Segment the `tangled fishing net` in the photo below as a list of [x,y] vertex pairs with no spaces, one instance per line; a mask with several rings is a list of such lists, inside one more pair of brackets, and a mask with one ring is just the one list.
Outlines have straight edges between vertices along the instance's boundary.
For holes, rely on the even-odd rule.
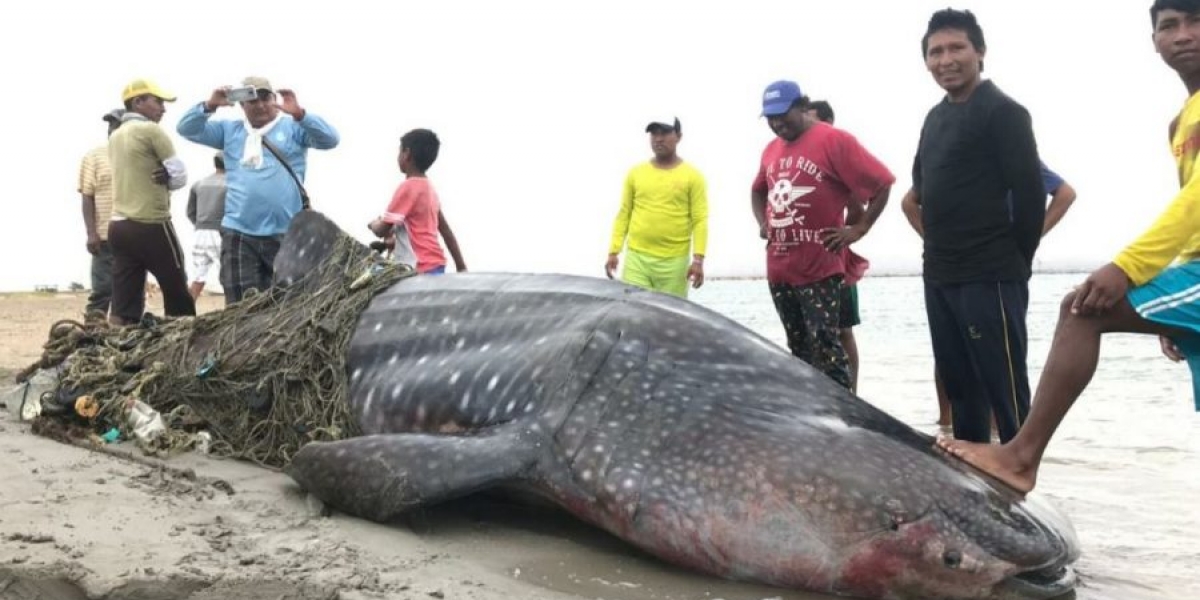
[[277,468],[285,466],[300,447],[309,442],[336,440],[356,435],[358,431],[347,407],[346,351],[357,321],[372,297],[398,280],[415,274],[411,267],[380,258],[343,233],[317,268],[295,283],[252,294],[225,309],[193,317],[159,320],[147,315],[139,326],[121,328],[63,320],[53,326],[41,359],[18,375],[18,383],[40,369],[55,369],[60,374],[57,389],[42,399],[43,412],[37,421],[54,420],[88,428],[93,434],[134,438],[131,414],[148,406],[160,415],[166,430],[141,446],[148,452],[163,455],[185,450],[197,442],[196,431],[211,432],[209,452]]

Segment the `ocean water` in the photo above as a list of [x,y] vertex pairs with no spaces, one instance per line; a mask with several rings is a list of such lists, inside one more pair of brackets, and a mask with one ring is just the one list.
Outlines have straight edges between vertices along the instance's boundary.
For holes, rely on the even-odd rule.
[[[1062,509],[1073,522],[1082,544],[1078,600],[1170,599],[1189,600],[1200,598],[1200,547],[1194,540],[1200,525],[1200,414],[1194,410],[1188,368],[1165,359],[1154,336],[1112,335],[1104,338],[1097,374],[1052,441],[1040,474],[1037,492]],[[861,325],[855,329],[861,361],[859,396],[920,430],[936,434],[937,403],[932,379],[933,367],[920,277],[868,277],[859,285]],[[736,320],[784,347],[786,341],[763,280],[714,280],[692,294],[692,299]],[[1048,351],[1062,296],[1085,278],[1084,274],[1036,274],[1031,282],[1028,320],[1030,381],[1035,387]]]

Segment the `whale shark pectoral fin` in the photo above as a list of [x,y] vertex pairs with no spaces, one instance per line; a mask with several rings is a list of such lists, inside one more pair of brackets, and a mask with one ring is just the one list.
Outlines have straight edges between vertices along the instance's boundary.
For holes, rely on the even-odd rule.
[[511,432],[470,437],[418,434],[380,434],[333,442],[315,442],[304,445],[285,470],[300,486],[325,502],[350,514],[380,522],[388,521],[407,510],[464,495],[517,478],[530,471],[536,463],[536,445]]

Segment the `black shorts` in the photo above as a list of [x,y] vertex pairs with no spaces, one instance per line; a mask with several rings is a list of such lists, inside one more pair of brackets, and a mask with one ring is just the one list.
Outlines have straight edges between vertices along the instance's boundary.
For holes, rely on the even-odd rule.
[[857,285],[843,285],[840,298],[839,325],[842,329],[846,329],[851,328],[860,324],[859,304],[858,300]]

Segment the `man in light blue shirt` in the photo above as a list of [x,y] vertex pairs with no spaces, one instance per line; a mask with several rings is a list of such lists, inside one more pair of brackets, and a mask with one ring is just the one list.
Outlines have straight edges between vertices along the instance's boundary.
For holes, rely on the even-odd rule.
[[[293,91],[286,89],[275,90],[265,77],[246,77],[242,84],[254,88],[255,97],[239,102],[245,115],[243,120],[210,120],[219,106],[232,106],[226,86],[215,89],[209,99],[192,107],[180,119],[176,130],[183,138],[223,151],[227,185],[224,215],[221,224],[221,280],[227,305],[241,300],[250,289],[265,291],[272,283],[274,260],[282,239],[293,217],[303,208],[300,186],[306,175],[308,149],[332,149],[339,144],[339,134],[332,126],[300,106]],[[272,151],[271,146],[285,159],[299,181],[295,180]]]

